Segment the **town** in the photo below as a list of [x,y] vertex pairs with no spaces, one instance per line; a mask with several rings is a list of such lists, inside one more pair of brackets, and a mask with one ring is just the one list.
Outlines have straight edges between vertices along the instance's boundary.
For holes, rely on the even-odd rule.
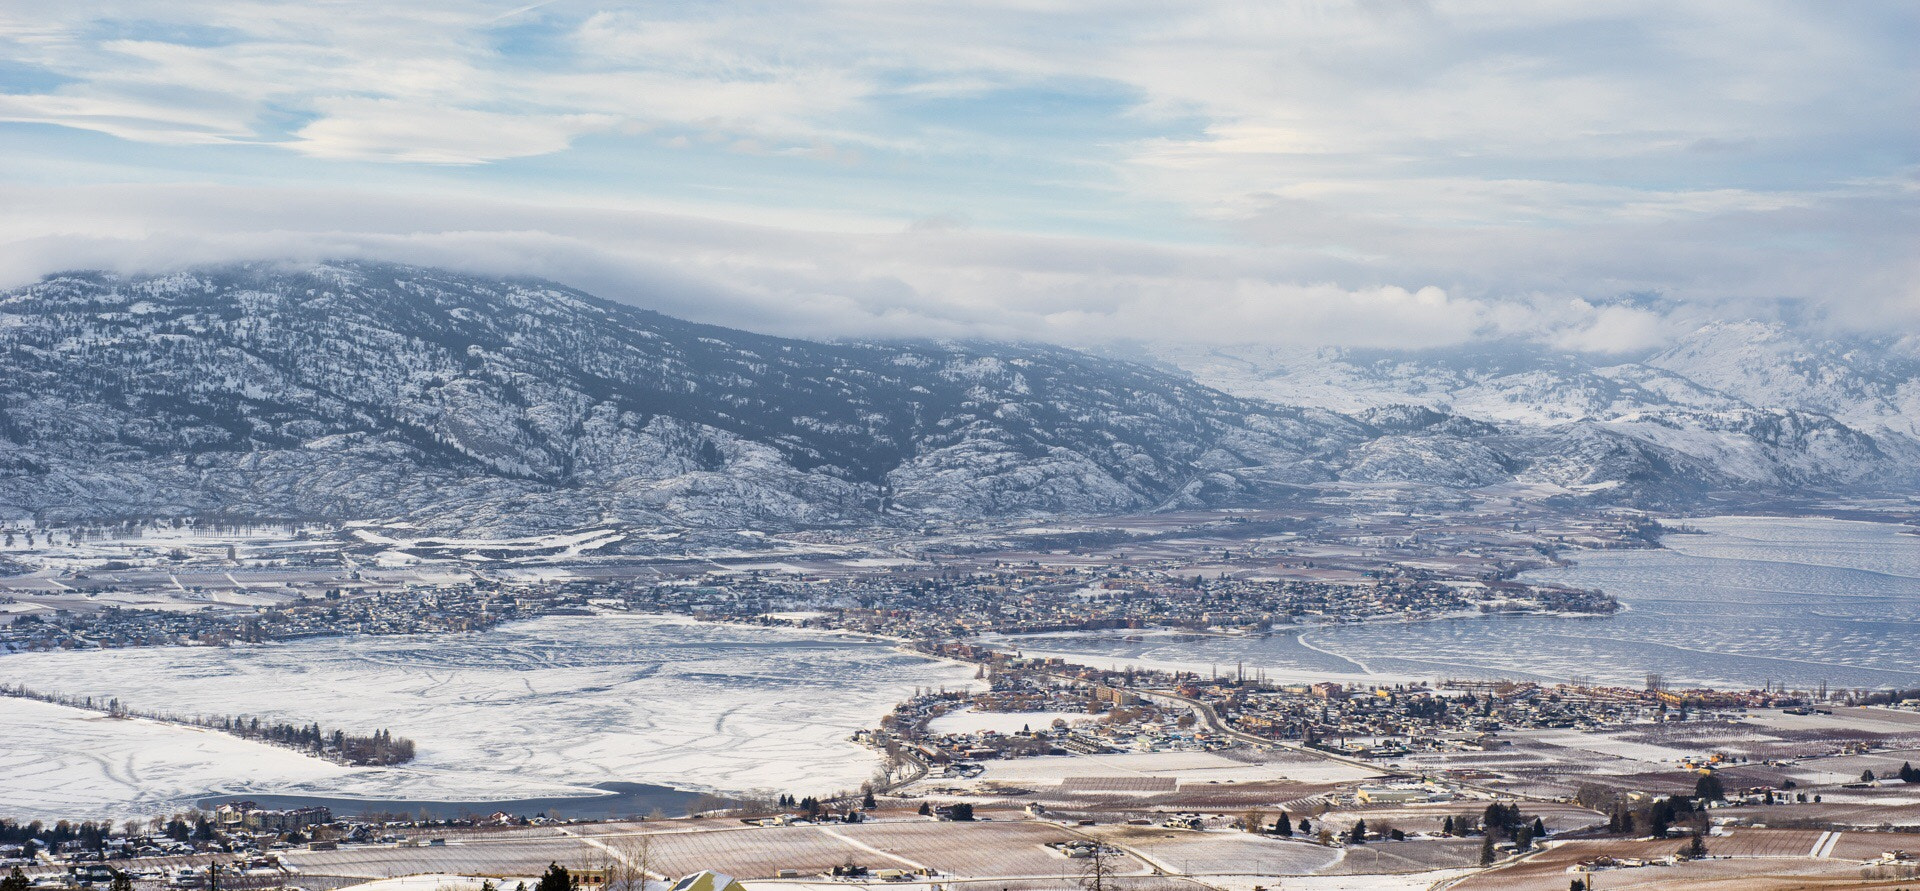
[[[1125,888],[1286,887],[1289,877],[1377,875],[1465,888],[1558,887],[1625,869],[1649,876],[1747,875],[1786,856],[1810,874],[1914,878],[1902,827],[1920,825],[1920,814],[1900,792],[1920,754],[1920,712],[1905,694],[1842,689],[1679,690],[1650,675],[1643,688],[1471,677],[1304,680],[1237,663],[1201,671],[1024,653],[1034,636],[1087,632],[1160,635],[1167,640],[1249,639],[1345,625],[1483,616],[1609,616],[1620,604],[1601,592],[1522,580],[1569,548],[1645,548],[1658,529],[1640,515],[1456,517],[1450,524],[1390,512],[1360,526],[1226,514],[1117,519],[1106,529],[962,530],[891,544],[822,532],[667,550],[648,538],[641,554],[594,553],[622,533],[603,531],[497,548],[492,566],[463,559],[467,546],[358,531],[285,535],[170,549],[81,535],[86,553],[13,578],[1,646],[16,652],[256,645],[334,635],[468,635],[543,616],[676,615],[714,623],[860,634],[925,658],[968,665],[983,690],[922,690],[852,737],[882,763],[864,787],[715,798],[683,815],[590,818],[563,805],[450,819],[213,799],[156,822],[6,825],[0,855],[32,885],[330,889],[422,873],[449,888],[533,886],[550,863],[593,885],[632,867],[640,844],[645,873],[665,879],[713,870],[749,883],[1045,887],[1079,882],[1089,860],[1107,860]],[[289,724],[281,739],[231,716],[199,725],[348,762],[345,733]],[[163,717],[167,704],[75,699],[38,683],[0,691],[119,716]]]

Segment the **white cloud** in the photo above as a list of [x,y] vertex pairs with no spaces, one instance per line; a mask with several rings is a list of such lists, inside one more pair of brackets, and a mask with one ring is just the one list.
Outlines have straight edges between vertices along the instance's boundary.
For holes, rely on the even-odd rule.
[[392,100],[330,99],[315,103],[325,116],[295,132],[293,148],[319,158],[453,164],[467,164],[550,153],[564,149],[579,134],[613,127],[619,120],[611,116],[594,114],[533,116],[455,108],[421,108]]
[[[268,254],[378,256],[552,276],[685,315],[786,333],[1045,337],[1076,343],[1137,337],[1427,345],[1522,335],[1572,349],[1627,350],[1658,342],[1705,315],[1761,313],[1793,300],[1838,325],[1920,322],[1919,191],[1918,16],[1902,4],[1527,3],[1145,3],[1083,5],[1026,1],[906,4],[866,0],[698,4],[467,2],[284,4],[258,0],[98,1],[0,9],[0,55],[48,79],[0,90],[0,121],[46,124],[209,153],[160,169],[132,151],[67,160],[0,150],[11,200],[0,211],[0,259],[15,280],[61,265],[138,265]],[[229,174],[221,151],[256,142],[280,154]],[[493,162],[553,156],[539,177],[489,173]],[[1630,292],[1662,294],[1657,308],[1612,302]],[[655,166],[622,153],[683,147]],[[1120,232],[1109,239],[1023,233]]]
[[1703,319],[1707,309],[1661,301],[1656,307],[1598,304],[1567,295],[1531,294],[1508,298],[1455,293],[1434,284],[1375,285],[1296,284],[1259,249],[1183,247],[924,227],[891,233],[856,233],[748,224],[619,208],[550,208],[475,197],[162,186],[3,189],[0,202],[20,212],[0,220],[0,286],[22,283],[52,269],[102,267],[134,272],[240,259],[373,258],[503,274],[545,276],[598,294],[686,318],[793,336],[954,337],[1037,339],[1087,346],[1125,340],[1398,347],[1444,346],[1486,337],[1524,337],[1567,349],[1620,352],[1658,345]]

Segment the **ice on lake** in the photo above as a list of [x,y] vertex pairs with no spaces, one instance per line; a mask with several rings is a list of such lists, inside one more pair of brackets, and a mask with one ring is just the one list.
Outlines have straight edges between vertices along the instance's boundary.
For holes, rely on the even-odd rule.
[[[474,634],[341,637],[223,648],[174,647],[0,656],[0,680],[67,694],[119,698],[134,709],[210,715],[241,714],[363,732],[384,728],[418,743],[417,760],[400,767],[257,772],[237,768],[217,778],[192,765],[172,768],[215,783],[189,792],[274,793],[342,797],[483,801],[583,793],[596,783],[625,782],[733,792],[766,790],[818,794],[854,788],[871,777],[880,762],[848,737],[876,721],[917,688],[974,686],[972,669],[899,653],[887,644],[846,636],[700,623],[668,618],[615,615],[541,618]],[[90,787],[107,797],[126,795],[86,744],[0,709],[0,764],[29,750],[69,777],[95,771]]]
[[235,780],[324,787],[352,773],[352,769],[282,748],[257,744],[223,733],[144,720],[111,718],[105,714],[11,697],[0,697],[0,776],[5,778],[4,792],[0,794],[0,816],[16,819],[111,818],[174,812],[191,797]]

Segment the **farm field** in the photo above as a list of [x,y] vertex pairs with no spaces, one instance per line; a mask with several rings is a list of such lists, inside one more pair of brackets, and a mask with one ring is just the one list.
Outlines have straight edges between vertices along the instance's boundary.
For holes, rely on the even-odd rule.
[[1435,870],[1478,866],[1481,843],[1479,839],[1425,839],[1396,842],[1381,842],[1343,848],[1337,861],[1320,871],[1324,874],[1365,875],[1420,873]]
[[[817,874],[851,861],[874,868],[908,868],[912,865],[895,858],[880,856],[833,833],[830,827],[792,827],[742,828],[736,824],[733,828],[649,834],[652,871],[678,876],[704,869],[712,869],[742,878],[774,878],[783,869],[799,870],[802,874]],[[615,851],[631,851],[618,836],[600,838]],[[605,859],[604,849],[598,849],[595,856]]]
[[[1371,829],[1379,831],[1386,826],[1408,832],[1439,833],[1449,815],[1457,819],[1477,819],[1484,813],[1487,801],[1463,800],[1413,805],[1372,805],[1346,806],[1327,815],[1324,822],[1337,830],[1350,828],[1356,820],[1365,819]],[[1529,818],[1539,817],[1551,834],[1605,823],[1605,817],[1593,811],[1570,804],[1528,801],[1521,805]]]
[[576,839],[556,837],[545,838],[503,835],[495,837],[464,838],[450,841],[445,847],[352,846],[335,851],[293,851],[282,858],[297,874],[372,879],[390,878],[424,872],[503,876],[537,876],[551,862],[585,865],[598,852]]
[[[1078,876],[1083,865],[1045,846],[1051,842],[1061,842],[1086,837],[1054,824],[1033,822],[995,823],[966,826],[951,823],[895,822],[828,827],[830,832],[913,864],[930,867],[945,875],[971,877],[1018,876]],[[1114,864],[1114,871],[1125,874],[1146,872],[1147,866],[1129,855]]]
[[1247,753],[1241,759],[1211,752],[1149,752],[1070,757],[1041,757],[989,762],[979,781],[1024,784],[1058,783],[1069,778],[1097,776],[1130,776],[1171,778],[1184,785],[1217,782],[1286,781],[1306,783],[1333,783],[1354,781],[1378,774],[1339,762],[1284,750]]
[[[522,876],[538,874],[550,861],[577,867],[604,864],[610,859],[645,860],[651,872],[676,876],[710,868],[743,879],[775,880],[783,869],[811,877],[851,861],[872,869],[932,867],[944,878],[1077,878],[1083,865],[1043,845],[1082,837],[1056,824],[1035,822],[944,823],[909,817],[895,822],[760,827],[717,821],[711,826],[689,827],[686,822],[603,824],[562,829],[541,828],[449,835],[443,847],[349,847],[327,852],[295,851],[284,858],[301,874],[375,879],[425,872],[473,875]],[[1113,865],[1118,874],[1145,874],[1149,866],[1128,855]]]
[[[1829,833],[1806,830],[1739,829],[1707,839],[1709,859],[1690,863],[1600,870],[1598,885],[1606,889],[1759,889],[1769,891],[1791,889],[1912,887],[1915,875],[1899,875],[1908,867],[1883,868],[1866,863],[1885,851],[1920,845],[1920,835],[1873,833],[1840,833],[1837,839]],[[1551,844],[1548,849],[1525,860],[1469,877],[1452,887],[1461,891],[1560,891],[1568,886],[1568,868],[1604,854],[1612,857],[1660,861],[1686,844],[1681,838],[1658,840],[1583,840]]]
[[[1605,891],[1823,891],[1845,889],[1912,889],[1914,878],[1866,876],[1858,864],[1823,861],[1778,861],[1728,860],[1696,862],[1677,866],[1611,870],[1595,874],[1599,885]],[[1571,877],[1562,869],[1523,870],[1501,870],[1474,875],[1450,887],[1452,891],[1566,891]]]

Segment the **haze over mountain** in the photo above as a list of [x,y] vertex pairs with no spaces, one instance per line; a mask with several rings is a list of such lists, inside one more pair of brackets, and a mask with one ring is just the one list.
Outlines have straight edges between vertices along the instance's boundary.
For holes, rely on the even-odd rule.
[[[1912,480],[1920,459],[1911,422],[1915,393],[1906,358],[1797,343],[1777,328],[1729,325],[1638,364],[1591,369],[1568,357],[1363,356],[1355,353],[1267,354],[1263,359],[1165,351],[1201,377],[1042,345],[974,342],[810,342],[687,323],[547,282],[472,276],[425,268],[347,262],[317,265],[243,264],[130,279],[96,272],[58,275],[0,298],[0,511],[9,517],[90,518],[213,512],[287,518],[403,518],[432,527],[508,531],[613,521],[726,526],[881,522],[1104,513],[1210,505],[1283,504],[1309,488],[1404,483],[1447,494],[1487,486],[1524,496],[1671,504],[1708,494],[1898,487]],[[1771,370],[1756,359],[1791,355],[1796,363]]]

